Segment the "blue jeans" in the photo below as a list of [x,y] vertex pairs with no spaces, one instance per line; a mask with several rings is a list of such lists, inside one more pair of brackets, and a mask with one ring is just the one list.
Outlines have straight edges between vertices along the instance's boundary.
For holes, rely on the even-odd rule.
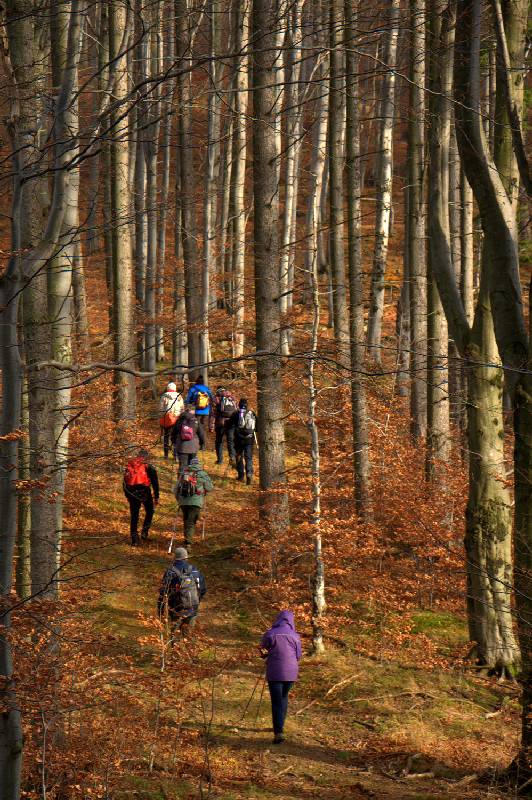
[[273,729],[275,734],[279,734],[283,732],[284,726],[288,708],[288,695],[290,690],[293,685],[293,681],[268,681],[269,690],[271,698]]

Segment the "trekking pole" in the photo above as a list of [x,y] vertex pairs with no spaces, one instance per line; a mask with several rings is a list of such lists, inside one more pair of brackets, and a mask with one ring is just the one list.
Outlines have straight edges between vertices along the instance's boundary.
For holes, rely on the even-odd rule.
[[254,724],[256,725],[258,720],[259,715],[263,697],[264,692],[266,683],[266,673],[264,673],[262,687],[258,706],[255,718],[255,720]]
[[170,554],[172,553],[173,545],[174,542],[177,523],[177,517],[174,517],[173,529],[172,532],[171,541],[167,551],[169,555]]
[[257,688],[262,677],[262,672],[257,679],[251,694],[248,700],[243,713],[239,721],[242,722],[244,719],[250,705],[252,701]]

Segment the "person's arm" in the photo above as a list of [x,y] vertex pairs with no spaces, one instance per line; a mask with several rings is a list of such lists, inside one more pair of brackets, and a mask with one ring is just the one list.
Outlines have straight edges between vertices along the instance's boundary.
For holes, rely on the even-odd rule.
[[195,571],[197,575],[199,594],[200,600],[203,598],[207,591],[205,578],[202,572],[196,569]]
[[196,391],[196,387],[192,386],[188,391],[185,401],[186,404],[191,404],[195,402]]
[[179,419],[173,427],[172,426],[170,437],[172,444],[176,443],[181,426],[181,422]]
[[148,476],[153,489],[155,502],[159,500],[159,486],[158,475],[156,469],[152,465],[148,465],[147,470]]
[[206,471],[202,470],[201,474],[202,486],[203,491],[205,494],[214,490],[214,486],[210,477]]
[[296,635],[296,657],[299,662],[300,658],[301,660],[302,654],[301,640],[299,635]]

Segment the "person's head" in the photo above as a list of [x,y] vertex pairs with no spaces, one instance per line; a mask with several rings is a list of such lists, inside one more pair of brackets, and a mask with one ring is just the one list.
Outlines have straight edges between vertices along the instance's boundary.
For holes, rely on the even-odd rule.
[[196,384],[202,384],[204,383],[203,376],[202,374],[198,374],[195,381]]
[[247,409],[248,407],[248,403],[247,399],[243,398],[242,397],[239,401],[239,409]]
[[216,393],[219,394],[220,394],[226,391],[225,387],[222,385],[221,385],[216,388]]
[[189,462],[189,466],[196,467],[198,468],[201,467],[201,464],[198,457],[197,456],[193,456],[190,460]]
[[287,625],[291,627],[295,630],[294,612],[288,609],[286,609],[279,612],[274,622],[273,626]]
[[176,392],[177,390],[176,384],[174,382],[170,382],[167,384],[166,391],[169,392]]
[[142,459],[143,461],[148,462],[150,458],[150,454],[148,450],[144,448],[140,448],[138,452],[138,457]]
[[174,544],[173,550],[174,558],[177,560],[187,560],[188,556],[188,552],[187,552],[186,548],[185,548],[181,546],[175,546]]

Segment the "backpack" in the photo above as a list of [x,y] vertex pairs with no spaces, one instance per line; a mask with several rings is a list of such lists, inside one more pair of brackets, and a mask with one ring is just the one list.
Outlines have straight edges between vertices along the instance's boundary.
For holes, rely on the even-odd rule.
[[180,426],[180,440],[183,442],[192,441],[194,437],[195,433],[194,426],[187,420],[183,420]]
[[171,567],[167,576],[167,585],[168,607],[173,610],[178,611],[184,611],[195,610],[199,605],[200,600],[197,582],[193,574],[193,569],[191,565],[187,565],[185,568],[180,570],[174,567]]
[[224,392],[220,397],[219,404],[219,412],[222,417],[227,418],[231,417],[233,413],[237,410],[236,404],[234,400],[228,393]]
[[150,480],[147,471],[147,466],[144,460],[139,457],[135,457],[128,462],[124,474],[124,481],[127,486],[150,486]]
[[208,408],[209,404],[209,397],[207,393],[200,390],[199,389],[196,395],[195,405],[196,409],[201,410]]
[[175,423],[182,409],[182,405],[181,396],[177,393],[165,392],[161,397],[160,408],[160,412],[162,415],[160,419],[160,425],[164,428],[172,427]]
[[254,434],[256,426],[256,418],[254,412],[250,410],[246,410],[242,413],[239,413],[237,428],[238,435],[242,438],[252,438]]
[[176,496],[182,498],[188,498],[201,493],[198,491],[197,480],[197,474],[193,471],[185,470],[179,476],[176,489]]

